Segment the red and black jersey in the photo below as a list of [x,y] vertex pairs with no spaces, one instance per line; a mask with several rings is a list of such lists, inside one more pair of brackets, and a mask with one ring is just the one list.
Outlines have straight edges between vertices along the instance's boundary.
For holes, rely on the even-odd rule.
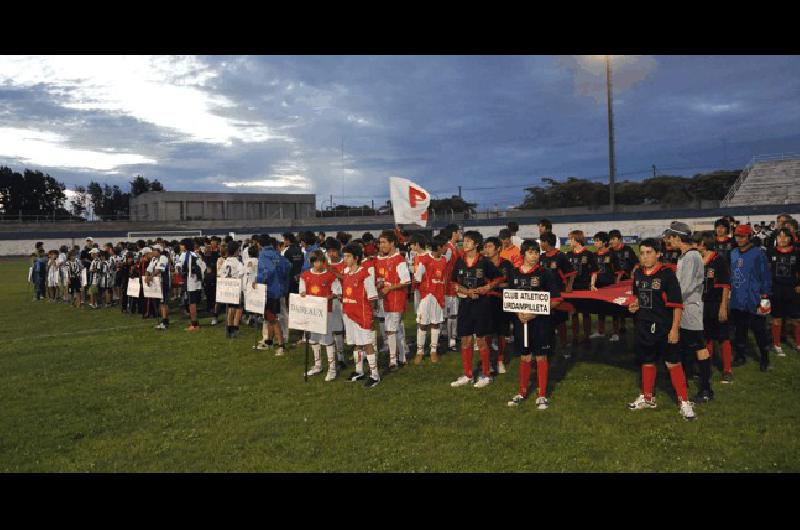
[[733,249],[736,245],[732,237],[725,236],[722,238],[717,237],[715,240],[715,245],[714,249],[716,253],[720,255],[729,265],[730,261],[730,254]]
[[666,329],[671,328],[673,320],[673,309],[682,307],[682,296],[679,283],[675,274],[672,270],[662,264],[658,264],[651,271],[645,272],[644,268],[637,269],[634,274],[633,293],[637,298],[639,305],[639,309],[636,314],[637,321],[656,324]]
[[638,262],[638,258],[634,250],[629,246],[625,244],[616,249],[611,246],[610,251],[612,258],[616,261],[617,271],[625,271],[621,278],[628,278],[632,277],[632,271]]
[[703,299],[704,304],[720,304],[722,301],[723,289],[726,288],[730,289],[730,266],[727,260],[721,255],[712,251],[704,258],[705,270],[704,278]]
[[[512,262],[506,259],[501,258],[499,263],[496,266],[502,278],[501,284],[505,284],[509,282],[513,273],[516,268]],[[500,298],[502,298],[502,292],[503,288],[498,285],[489,291],[488,295]]]
[[467,289],[474,289],[482,287],[486,285],[491,281],[501,276],[501,272],[494,265],[490,260],[482,256],[478,255],[470,266],[466,256],[460,256],[454,264],[451,276],[451,280],[455,283]]
[[562,291],[566,288],[566,279],[576,274],[571,263],[566,254],[557,249],[540,254],[540,262],[541,266],[552,273]]
[[595,254],[585,249],[579,253],[572,251],[567,252],[567,257],[575,273],[575,278],[572,286],[573,290],[589,290],[591,286],[591,275],[598,270],[596,258]]
[[559,281],[556,274],[538,264],[531,269],[526,271],[524,264],[519,268],[513,270],[509,283],[508,289],[515,289],[529,291],[542,291],[549,292],[551,302],[561,301],[561,290],[559,286]]
[[660,261],[664,266],[670,269],[674,272],[677,270],[677,264],[679,259],[681,255],[680,249],[667,246],[662,254]]
[[767,249],[767,258],[771,270],[773,286],[787,287],[792,288],[800,285],[800,254],[795,250],[793,246],[787,247],[773,247]]
[[619,269],[615,258],[609,248],[598,249],[595,255],[597,263],[597,278],[595,283],[596,287],[601,287],[610,285],[616,283],[616,274]]

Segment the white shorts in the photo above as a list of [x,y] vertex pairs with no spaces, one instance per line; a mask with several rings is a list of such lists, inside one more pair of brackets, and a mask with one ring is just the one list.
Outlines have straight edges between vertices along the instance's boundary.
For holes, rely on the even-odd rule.
[[429,294],[420,302],[417,314],[417,323],[422,325],[439,324],[444,321],[444,309],[439,304],[434,295]]
[[414,293],[414,311],[416,315],[418,312],[420,301],[420,292],[417,288],[413,291]]
[[458,314],[458,304],[459,300],[457,296],[445,296],[445,313],[448,318],[452,317],[456,317]]
[[334,333],[339,334],[344,332],[344,328],[342,306],[341,301],[335,298],[332,303],[332,324],[329,324],[329,329]]
[[385,315],[385,324],[384,322],[386,332],[397,332],[401,326],[402,318],[402,313],[396,312],[386,312]]
[[333,344],[333,325],[334,315],[332,311],[327,314],[327,326],[328,332],[327,334],[311,333],[309,335],[309,343],[314,344],[330,345]]
[[364,346],[373,344],[374,336],[374,332],[370,329],[365,329],[361,327],[353,321],[345,314],[343,314],[344,328],[345,326],[346,343],[349,345]]

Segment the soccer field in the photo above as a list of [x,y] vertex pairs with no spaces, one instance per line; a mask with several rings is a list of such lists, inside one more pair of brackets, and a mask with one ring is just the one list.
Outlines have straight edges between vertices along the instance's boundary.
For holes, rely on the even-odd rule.
[[[408,366],[384,378],[374,390],[340,379],[326,384],[321,374],[303,383],[303,348],[292,348],[284,359],[252,349],[256,331],[244,326],[239,340],[226,340],[224,326],[211,327],[201,318],[202,331],[193,335],[182,331],[188,322],[174,310],[171,329],[163,333],[152,329],[156,321],[121,314],[119,308],[92,310],[33,300],[26,280],[28,261],[23,259],[0,260],[0,464],[2,472],[181,472],[185,471],[440,472],[622,471],[635,472],[800,471],[800,355],[784,345],[788,357],[771,357],[776,370],[762,374],[752,356],[745,366],[734,369],[735,384],[721,385],[719,368],[714,369],[715,402],[696,406],[698,420],[688,423],[680,417],[663,364],[658,373],[658,409],[632,412],[625,405],[638,395],[638,369],[626,340],[632,340],[630,331],[617,346],[596,341],[569,361],[555,356],[551,372],[551,408],[538,412],[530,400],[515,410],[505,406],[518,387],[517,360],[486,389],[448,386],[461,373],[460,355],[448,353],[439,365]],[[407,337],[413,337],[413,315],[406,313]],[[690,396],[698,389],[690,380]]]

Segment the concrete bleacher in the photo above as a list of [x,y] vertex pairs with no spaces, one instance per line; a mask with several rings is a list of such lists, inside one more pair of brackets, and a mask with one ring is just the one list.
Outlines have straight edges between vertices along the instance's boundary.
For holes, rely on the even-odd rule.
[[798,155],[767,155],[760,157],[755,157],[745,169],[722,206],[730,207],[773,204],[774,205],[800,203],[800,154]]

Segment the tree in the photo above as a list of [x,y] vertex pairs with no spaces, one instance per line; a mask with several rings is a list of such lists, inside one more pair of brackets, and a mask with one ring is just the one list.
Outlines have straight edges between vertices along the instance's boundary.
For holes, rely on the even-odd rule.
[[476,203],[468,203],[461,197],[457,195],[454,195],[449,198],[443,199],[431,199],[429,209],[438,214],[451,213],[475,213],[477,205]]
[[151,191],[165,191],[163,186],[156,178],[152,183],[146,178],[138,174],[130,183],[130,193],[133,198],[143,193]]
[[64,184],[47,174],[37,171],[26,169],[21,174],[6,167],[0,167],[0,202],[4,214],[17,213],[24,215],[39,215],[43,213],[56,213],[63,211],[62,207],[66,198],[64,192],[65,188]]

